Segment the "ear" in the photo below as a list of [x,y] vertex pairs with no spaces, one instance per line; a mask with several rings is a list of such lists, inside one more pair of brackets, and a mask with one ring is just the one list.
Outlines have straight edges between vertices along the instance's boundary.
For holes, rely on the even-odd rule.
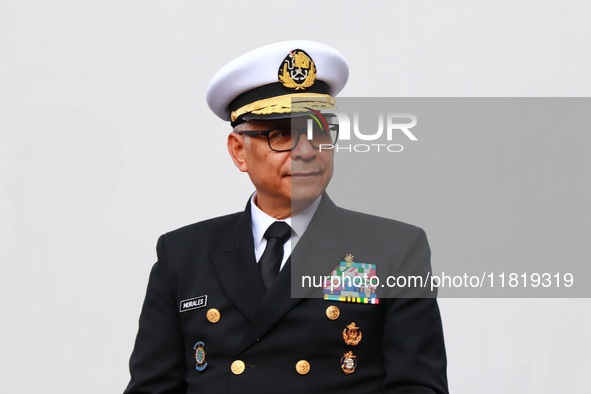
[[243,135],[238,134],[233,132],[228,135],[227,147],[230,155],[233,161],[239,170],[243,172],[247,172],[248,168],[246,158],[246,142]]

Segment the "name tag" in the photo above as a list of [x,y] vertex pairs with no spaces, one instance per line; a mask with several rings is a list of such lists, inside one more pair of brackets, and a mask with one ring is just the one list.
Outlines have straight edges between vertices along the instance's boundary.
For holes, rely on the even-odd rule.
[[184,300],[180,302],[180,308],[179,312],[184,312],[200,308],[205,307],[207,303],[207,295],[203,295],[201,296],[200,296]]

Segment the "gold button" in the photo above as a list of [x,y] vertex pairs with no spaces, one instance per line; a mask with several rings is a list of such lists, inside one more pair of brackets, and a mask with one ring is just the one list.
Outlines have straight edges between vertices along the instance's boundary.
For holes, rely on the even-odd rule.
[[209,322],[213,323],[217,323],[220,319],[221,315],[219,311],[217,309],[213,308],[212,308],[208,310],[206,315]]
[[245,365],[243,361],[239,360],[235,360],[232,364],[231,366],[231,370],[234,374],[239,375],[243,373],[245,369]]
[[326,310],[326,316],[331,320],[335,320],[340,316],[340,312],[339,308],[333,305],[330,305]]
[[297,362],[296,366],[296,370],[300,375],[304,375],[308,373],[310,370],[310,363],[305,360],[301,360]]

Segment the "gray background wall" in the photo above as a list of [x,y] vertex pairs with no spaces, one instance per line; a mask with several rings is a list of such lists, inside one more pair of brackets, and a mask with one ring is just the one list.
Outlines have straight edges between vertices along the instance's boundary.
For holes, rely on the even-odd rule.
[[[381,2],[335,1],[286,3],[266,1],[205,3],[194,1],[4,1],[0,2],[0,291],[1,302],[0,392],[104,393],[122,391],[128,379],[127,367],[157,237],[165,231],[206,218],[242,209],[252,189],[246,176],[234,168],[224,147],[228,126],[207,110],[204,97],[206,83],[218,68],[237,55],[269,42],[299,38],[317,40],[337,47],[350,61],[351,76],[342,96],[471,96],[475,97],[534,96],[587,96],[591,94],[589,4],[582,1],[501,1],[485,4],[469,1],[403,1]],[[456,393],[584,393],[591,383],[590,301],[586,299],[444,299],[440,301],[448,349],[450,389]],[[446,219],[450,208],[435,194],[423,194],[419,200],[400,196],[400,219],[425,227],[433,248],[433,262],[455,259],[469,263],[467,256],[493,249],[488,242],[463,242]],[[563,233],[588,240],[588,224],[570,214],[560,223]],[[502,243],[517,239],[523,231],[538,231],[558,223],[533,221],[508,228]],[[517,184],[522,176],[539,176],[535,165],[517,173],[499,162],[499,171],[505,171],[509,186]],[[581,190],[580,182],[588,182],[589,162],[583,162],[580,177],[565,179],[556,188]],[[463,213],[467,203],[472,214],[495,220],[486,206],[478,207],[458,199],[454,206]],[[454,166],[469,165],[442,151],[438,157],[425,157],[426,161],[439,160],[453,172]],[[570,153],[555,145],[543,165],[563,163]],[[589,145],[590,136],[580,134],[580,146]],[[440,189],[440,180],[431,180]]]

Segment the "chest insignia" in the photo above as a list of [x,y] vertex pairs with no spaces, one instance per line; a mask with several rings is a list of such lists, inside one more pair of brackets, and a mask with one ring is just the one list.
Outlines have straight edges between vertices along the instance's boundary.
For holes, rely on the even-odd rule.
[[205,344],[201,341],[196,343],[194,347],[195,353],[195,358],[196,362],[195,369],[198,371],[203,371],[207,366],[208,365],[205,358],[206,354],[205,349],[204,351]]
[[370,304],[379,304],[379,299],[377,296],[377,288],[379,285],[379,279],[377,276],[375,264],[359,263],[353,261],[354,256],[350,254],[346,254],[344,261],[341,261],[324,280],[323,285],[323,294],[324,300],[333,301],[350,302]]
[[342,334],[344,340],[347,345],[357,346],[356,345],[360,342],[362,338],[362,334],[358,326],[357,327],[353,321],[351,324],[347,325]]
[[342,371],[346,374],[351,374],[355,372],[357,366],[357,362],[355,354],[354,356],[351,350],[347,353],[345,353],[341,359],[341,367]]

